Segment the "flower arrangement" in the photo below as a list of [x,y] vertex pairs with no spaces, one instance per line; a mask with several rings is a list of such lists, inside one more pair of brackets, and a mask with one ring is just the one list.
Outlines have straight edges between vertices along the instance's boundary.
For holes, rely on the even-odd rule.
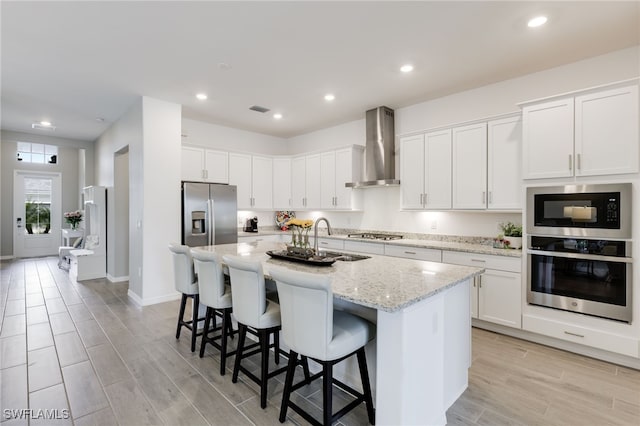
[[82,220],[83,216],[82,212],[78,210],[78,211],[69,212],[65,212],[64,215],[65,221],[70,224],[72,229],[76,230],[78,225]]
[[500,223],[500,227],[502,232],[494,242],[494,247],[499,248],[509,248],[518,249],[522,247],[522,225],[511,223],[513,222],[507,222],[505,223]]
[[292,245],[296,247],[306,248],[309,247],[309,242],[308,235],[309,231],[313,225],[313,220],[308,220],[293,218],[286,222],[286,226],[292,228]]
[[522,225],[515,224],[511,222],[505,222],[507,223],[502,223],[499,225],[501,229],[504,236],[511,237],[522,237]]

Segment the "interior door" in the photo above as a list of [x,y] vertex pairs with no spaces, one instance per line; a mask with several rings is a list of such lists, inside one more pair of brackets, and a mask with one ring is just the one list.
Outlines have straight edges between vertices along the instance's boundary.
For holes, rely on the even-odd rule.
[[15,257],[34,257],[52,255],[56,255],[61,242],[61,223],[62,219],[61,202],[61,173],[30,172],[24,171],[14,171],[14,228],[13,251]]

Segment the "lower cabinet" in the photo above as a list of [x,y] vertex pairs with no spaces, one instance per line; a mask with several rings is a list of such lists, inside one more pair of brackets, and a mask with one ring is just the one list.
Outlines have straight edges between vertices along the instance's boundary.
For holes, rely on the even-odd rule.
[[475,278],[471,290],[471,316],[481,320],[521,329],[522,323],[522,300],[521,259],[501,256],[483,255],[457,252],[443,251],[441,262],[466,266],[484,267],[486,272]]
[[384,255],[384,244],[380,243],[371,242],[353,241],[344,241],[344,250],[372,254],[380,255]]
[[387,256],[406,258],[436,262],[440,263],[442,260],[442,251],[438,249],[425,248],[419,247],[414,247],[403,245],[395,245],[384,243],[384,254]]

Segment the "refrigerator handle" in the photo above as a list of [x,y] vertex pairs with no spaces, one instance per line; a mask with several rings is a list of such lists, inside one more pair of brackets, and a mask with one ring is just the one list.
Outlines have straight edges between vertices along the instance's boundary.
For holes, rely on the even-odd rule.
[[215,200],[211,199],[208,202],[208,209],[209,213],[208,217],[209,221],[208,244],[211,245],[215,245],[215,222],[214,205],[214,201]]

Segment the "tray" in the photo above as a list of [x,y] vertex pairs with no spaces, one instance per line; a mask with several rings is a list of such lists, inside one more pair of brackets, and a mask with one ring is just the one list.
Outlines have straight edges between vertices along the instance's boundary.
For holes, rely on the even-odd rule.
[[285,251],[265,251],[269,256],[274,258],[297,262],[315,266],[331,266],[336,260],[335,258],[321,257],[312,257],[308,258],[297,256],[292,255]]

